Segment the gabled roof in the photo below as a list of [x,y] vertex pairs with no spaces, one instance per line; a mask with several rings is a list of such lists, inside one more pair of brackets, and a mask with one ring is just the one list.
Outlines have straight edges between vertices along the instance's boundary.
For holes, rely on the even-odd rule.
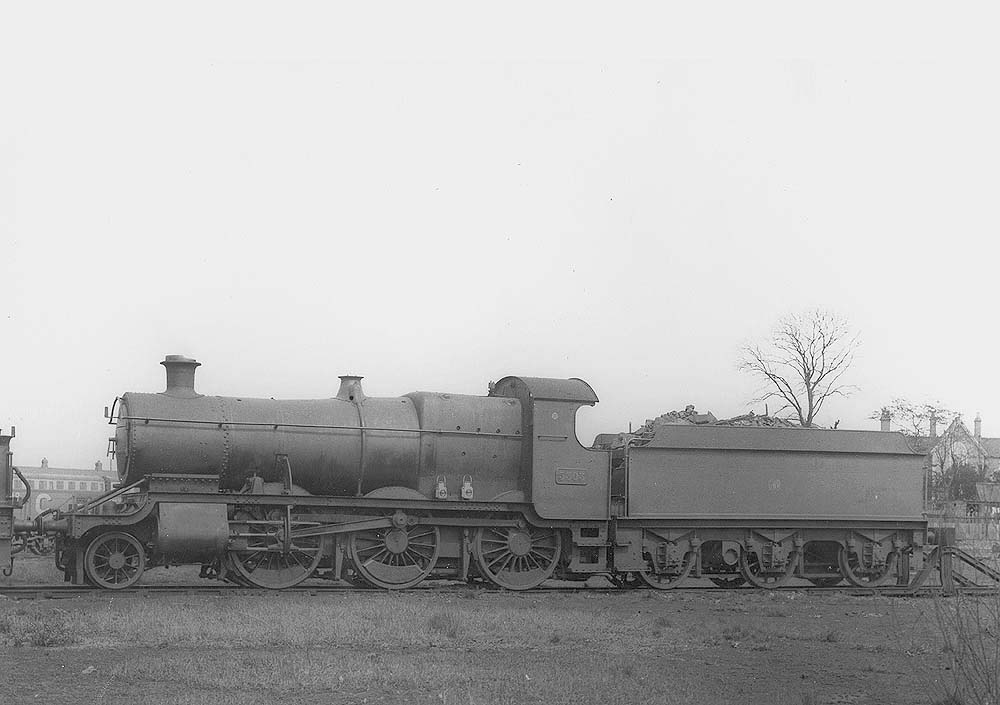
[[996,458],[1000,458],[1000,438],[981,438],[980,443],[987,452],[988,457]]
[[999,454],[991,452],[991,447],[988,447],[985,442],[996,439],[989,439],[977,438],[971,433],[965,425],[960,416],[956,416],[945,431],[939,436],[930,440],[932,442],[928,449],[928,453],[947,439],[955,439],[959,438],[972,444],[979,450],[979,454],[985,457],[995,457]]

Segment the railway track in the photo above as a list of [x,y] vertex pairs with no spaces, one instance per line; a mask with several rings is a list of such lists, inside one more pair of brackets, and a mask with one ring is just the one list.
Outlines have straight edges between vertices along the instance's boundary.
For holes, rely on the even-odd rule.
[[[287,594],[326,595],[341,594],[379,594],[387,591],[341,583],[323,585],[304,585],[277,591],[226,584],[204,585],[140,585],[126,589],[111,591],[88,586],[60,584],[0,586],[0,596],[15,600],[65,599],[77,597],[135,597],[148,598],[171,595],[226,596],[253,596]],[[819,587],[813,586],[788,586],[769,591],[745,586],[726,588],[691,585],[663,591],[636,588],[666,597],[672,594],[692,594],[721,595],[756,592],[779,592],[815,594],[840,594],[852,596],[930,597],[943,595],[943,587],[939,585],[923,586],[915,590],[906,587],[890,586],[874,588],[861,588],[850,586]],[[617,594],[632,590],[627,588],[549,585],[538,588],[517,592],[488,587],[451,584],[409,588],[406,593],[426,592],[445,595],[463,595],[475,592],[512,595],[553,594]],[[965,586],[957,589],[957,595],[995,595],[1000,593],[999,586]]]

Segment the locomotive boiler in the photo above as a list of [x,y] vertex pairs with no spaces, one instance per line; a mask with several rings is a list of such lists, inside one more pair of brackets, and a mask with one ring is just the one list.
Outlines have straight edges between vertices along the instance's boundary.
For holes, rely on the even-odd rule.
[[[363,495],[375,489],[392,486],[411,489],[425,497],[457,494],[464,479],[467,492],[490,498],[516,487],[520,481],[522,416],[517,399],[419,392],[393,398],[370,398],[365,396],[359,376],[343,376],[336,397],[314,400],[282,400],[198,395],[193,386],[198,361],[172,354],[161,363],[166,368],[167,390],[158,394],[125,393],[119,400],[115,441],[118,472],[123,483],[135,482],[148,474],[208,474],[219,477],[220,490],[239,490],[251,476],[279,482],[290,468],[294,490],[319,495]],[[275,462],[276,457],[287,458],[288,465]],[[469,489],[474,476],[477,486]]]
[[172,354],[165,359],[167,389],[157,394],[127,392],[112,405],[113,443],[121,486],[83,507],[39,518],[38,529],[58,535],[56,559],[68,579],[115,590],[133,585],[150,566],[201,563],[203,576],[268,588],[288,588],[308,579],[333,579],[390,589],[407,588],[429,578],[480,580],[508,589],[530,589],[552,577],[580,581],[599,574],[616,583],[670,589],[689,577],[706,577],[721,585],[781,586],[794,577],[825,585],[845,581],[862,586],[909,579],[909,560],[920,555],[927,533],[922,513],[922,459],[895,433],[801,429],[663,427],[646,436],[623,434],[621,444],[601,448],[581,446],[576,435],[576,411],[599,400],[583,380],[509,376],[491,384],[485,396],[416,392],[389,398],[366,397],[359,376],[344,376],[333,398],[294,401],[201,395],[195,388],[196,360]]

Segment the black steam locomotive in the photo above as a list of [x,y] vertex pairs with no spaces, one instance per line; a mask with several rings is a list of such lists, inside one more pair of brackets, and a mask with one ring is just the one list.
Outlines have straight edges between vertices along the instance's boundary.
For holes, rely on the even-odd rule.
[[708,578],[720,585],[780,586],[795,576],[823,586],[846,581],[859,586],[908,581],[910,559],[921,552],[928,533],[922,514],[922,460],[897,433],[708,426],[661,426],[651,433],[621,436],[621,442],[608,448],[586,448],[576,440],[576,410],[599,400],[585,381],[510,376],[490,384],[487,396],[418,392],[391,398],[366,398],[359,377],[344,376],[334,398],[292,401],[201,395],[194,390],[196,360],[170,354],[162,363],[167,371],[166,391],[157,394],[125,393],[110,410],[120,486],[72,512],[43,514],[33,528],[57,537],[56,561],[68,580],[115,590],[131,586],[152,566],[198,563],[204,576],[265,588],[288,588],[310,578],[328,578],[391,589],[409,588],[428,578],[479,579],[512,590],[532,589],[551,577],[579,581],[600,574],[619,584],[637,583],[668,590],[689,576]]

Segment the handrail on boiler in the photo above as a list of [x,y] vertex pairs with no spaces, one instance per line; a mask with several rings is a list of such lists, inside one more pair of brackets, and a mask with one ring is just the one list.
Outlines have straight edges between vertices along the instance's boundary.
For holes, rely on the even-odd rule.
[[241,426],[272,427],[275,431],[282,427],[292,428],[361,431],[373,431],[426,434],[486,436],[493,438],[514,438],[519,440],[523,438],[520,431],[513,433],[491,433],[479,431],[470,431],[439,429],[421,429],[386,427],[311,424],[302,424],[279,422],[228,421],[132,416],[119,416],[117,420],[141,421],[145,423],[156,422],[213,425],[220,427],[227,426]]

